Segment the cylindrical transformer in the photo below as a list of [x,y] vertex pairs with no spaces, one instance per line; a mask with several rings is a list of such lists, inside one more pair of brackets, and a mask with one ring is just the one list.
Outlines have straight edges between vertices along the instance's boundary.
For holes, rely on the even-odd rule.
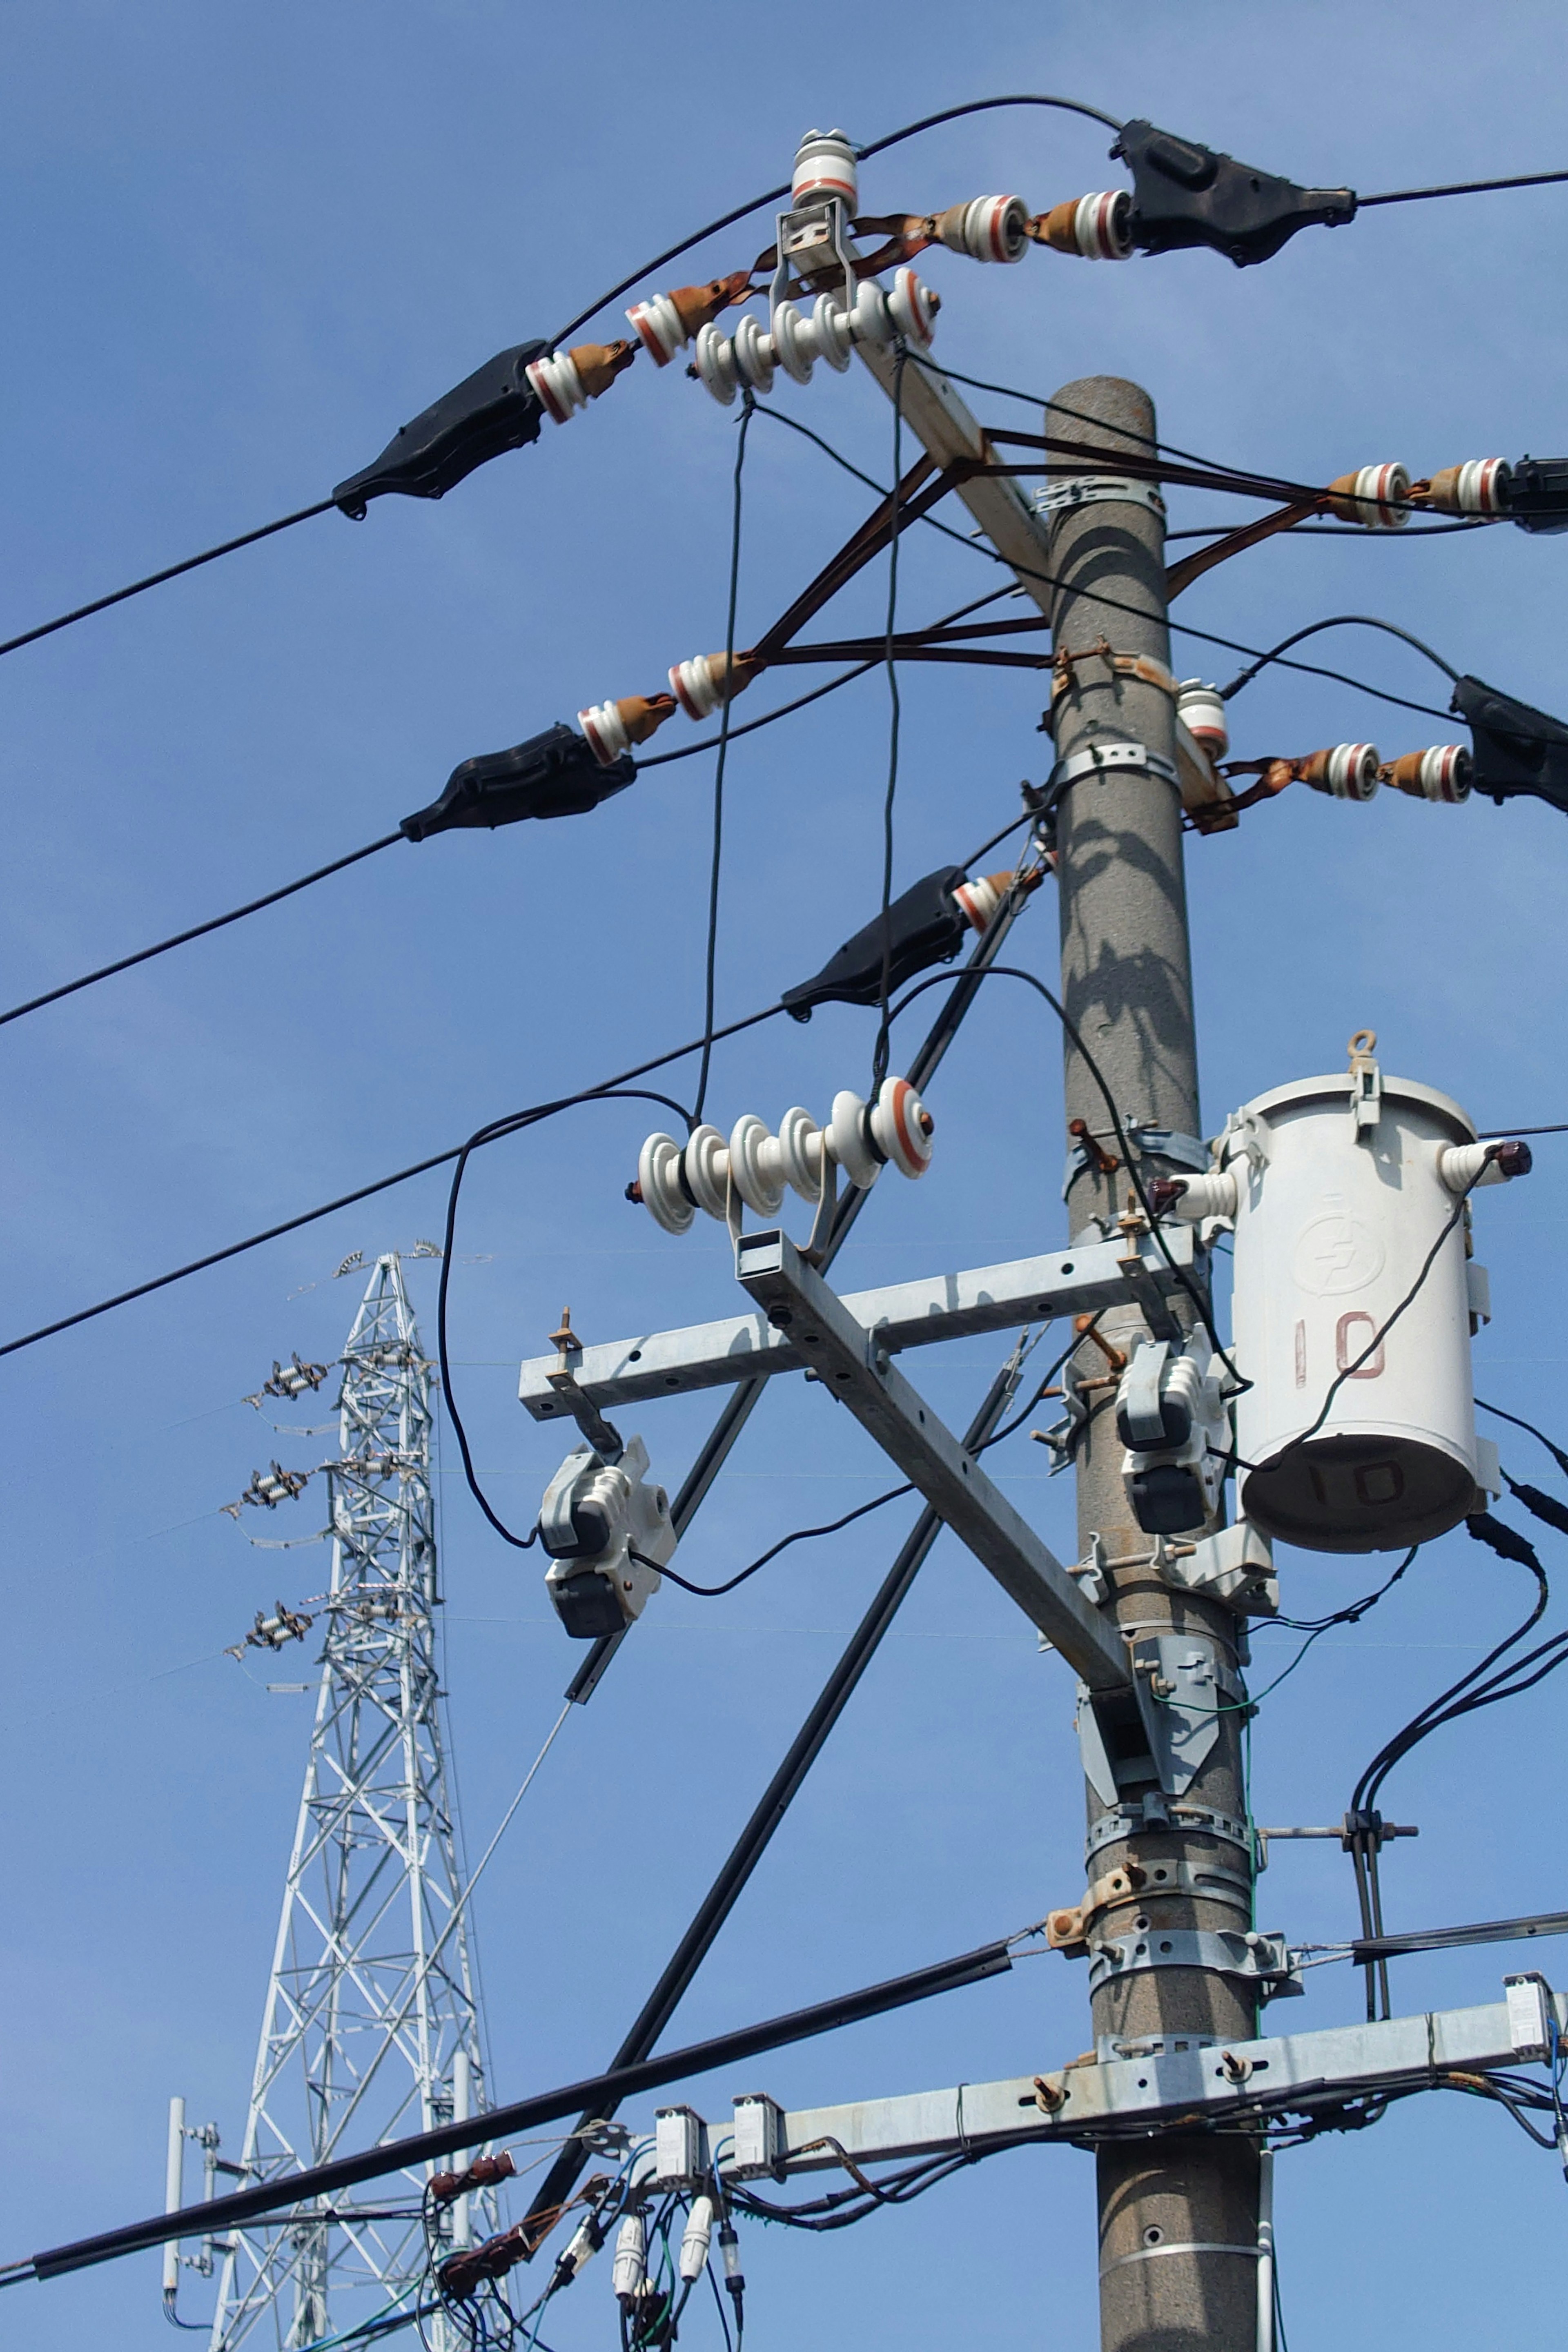
[[[1350,1073],[1306,1079],[1263,1093],[1233,1119],[1223,1142],[1224,1164],[1236,1181],[1234,1352],[1238,1370],[1253,1383],[1236,1402],[1239,1510],[1268,1535],[1316,1551],[1352,1553],[1399,1549],[1436,1537],[1482,1506],[1470,1361],[1471,1295],[1465,1219],[1454,1217],[1464,1183],[1445,1180],[1442,1154],[1477,1139],[1470,1119],[1451,1098],[1416,1082],[1382,1076],[1364,1055]],[[1377,1335],[1413,1289],[1393,1328]]]

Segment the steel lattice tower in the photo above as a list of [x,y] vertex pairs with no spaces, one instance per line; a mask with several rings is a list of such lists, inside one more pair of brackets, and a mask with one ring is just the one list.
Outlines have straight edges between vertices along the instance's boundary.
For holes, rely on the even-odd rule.
[[[342,1356],[340,1457],[328,1466],[333,1561],[318,1700],[255,2068],[241,2165],[247,2183],[271,2179],[484,2108],[484,2033],[471,1964],[458,1836],[449,1799],[437,1672],[437,1569],[431,1471],[432,1389],[397,1255],[378,1258]],[[282,2347],[306,2347],[374,2314],[423,2275],[426,2246],[417,2213],[424,2175],[410,2174],[327,2202],[331,2215],[255,2227],[225,2242],[211,2352],[228,2352],[254,2336]],[[488,2198],[461,2202],[454,2222],[460,2240],[499,2226]],[[447,2344],[440,2318],[426,2323],[432,2346]]]

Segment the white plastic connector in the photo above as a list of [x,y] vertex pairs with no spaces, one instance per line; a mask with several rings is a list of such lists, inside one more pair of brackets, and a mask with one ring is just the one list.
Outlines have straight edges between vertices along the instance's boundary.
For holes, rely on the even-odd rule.
[[679,2274],[683,2283],[689,2284],[700,2277],[708,2263],[714,2213],[713,2200],[704,2194],[694,2200],[682,2237],[679,2259]]
[[791,200],[793,206],[837,196],[852,215],[859,201],[856,147],[842,130],[826,131],[809,130],[799,145],[793,166]]
[[563,425],[575,412],[586,406],[587,394],[570,352],[553,352],[529,364],[525,372],[529,382],[555,424]]
[[626,2215],[622,2221],[616,2237],[612,2274],[614,2294],[624,2308],[629,2309],[641,2294],[647,2276],[645,2222],[641,2214],[634,2212]]
[[1229,746],[1228,725],[1226,703],[1217,688],[1195,678],[1181,682],[1176,703],[1176,715],[1194,739],[1215,761],[1225,757]]
[[1073,225],[1079,251],[1085,257],[1097,260],[1121,260],[1130,257],[1132,249],[1131,234],[1131,203],[1130,193],[1126,189],[1087,194],[1079,201]]
[[576,2278],[603,2245],[603,2236],[595,2218],[591,2214],[583,2221],[560,2259],[557,2271],[563,2284]]
[[1023,257],[1028,244],[1028,214],[1022,199],[1016,195],[991,195],[952,206],[934,217],[935,238],[948,249],[985,263],[1016,263]]

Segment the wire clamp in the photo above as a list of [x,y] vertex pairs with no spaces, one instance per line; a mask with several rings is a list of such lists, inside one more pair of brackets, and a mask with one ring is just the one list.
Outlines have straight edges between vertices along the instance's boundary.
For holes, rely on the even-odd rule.
[[1105,1986],[1151,1969],[1180,1969],[1216,1974],[1254,1984],[1261,2000],[1303,1993],[1304,1987],[1283,1933],[1146,1928],[1099,1943],[1089,1955],[1090,1997]]

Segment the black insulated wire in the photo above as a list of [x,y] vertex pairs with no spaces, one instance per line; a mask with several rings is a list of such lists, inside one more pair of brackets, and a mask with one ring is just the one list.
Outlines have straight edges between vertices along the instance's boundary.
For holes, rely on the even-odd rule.
[[406,837],[401,831],[384,836],[297,879],[224,914],[203,922],[48,991],[0,1013],[1,1026],[262,910],[382,851]]
[[714,1023],[717,950],[722,856],[724,788],[731,726],[737,608],[742,550],[742,480],[746,446],[754,405],[748,387],[740,420],[732,478],[732,507],[721,723],[713,782],[710,864],[704,970],[704,1034],[695,1097],[694,1123],[701,1120],[708,1087]]
[[1414,648],[1457,684],[1462,675],[1431,647],[1410,632],[1382,618],[1362,614],[1340,614],[1323,618],[1297,630],[1266,654],[1261,655],[1220,691],[1223,699],[1230,699],[1291,646],[1326,630],[1345,626],[1361,626],[1383,632],[1400,639]]
[[1568,171],[1557,171],[1384,193],[1357,198],[1357,210],[1449,196],[1550,184],[1568,181]]

